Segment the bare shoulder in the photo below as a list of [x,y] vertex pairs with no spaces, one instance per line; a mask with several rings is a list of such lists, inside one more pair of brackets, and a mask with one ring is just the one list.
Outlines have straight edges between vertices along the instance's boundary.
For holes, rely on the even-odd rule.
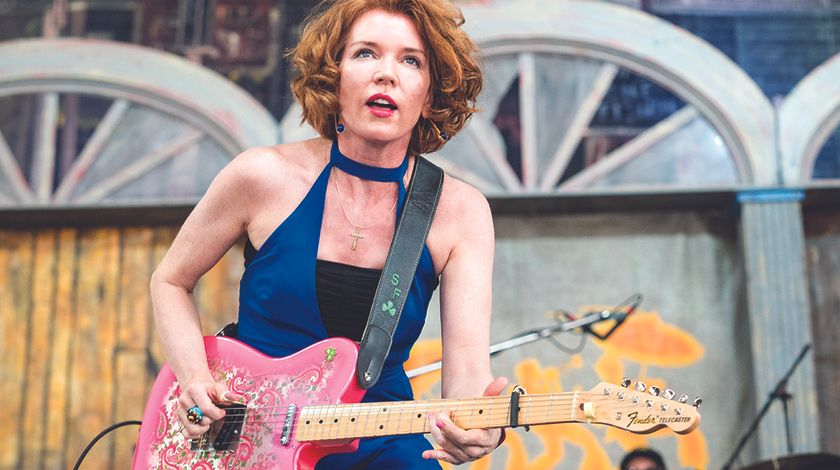
[[444,181],[438,211],[448,225],[453,224],[460,226],[464,225],[484,229],[492,226],[492,219],[489,204],[484,195],[477,188],[446,174]]
[[267,185],[271,187],[284,186],[302,179],[307,180],[324,166],[328,148],[322,138],[265,147],[255,147],[246,150],[234,158],[225,170],[252,189],[257,189]]
[[473,251],[492,254],[494,235],[492,216],[488,202],[482,193],[474,187],[446,174],[444,181],[440,199],[428,240],[428,244],[438,273],[443,274],[456,252]]

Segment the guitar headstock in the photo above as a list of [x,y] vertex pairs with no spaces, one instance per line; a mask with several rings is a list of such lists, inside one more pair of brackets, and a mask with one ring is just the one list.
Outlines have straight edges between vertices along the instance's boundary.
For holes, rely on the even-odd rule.
[[579,421],[609,425],[639,434],[647,434],[666,426],[677,434],[687,434],[699,425],[701,419],[698,409],[702,399],[696,398],[691,404],[687,403],[688,396],[684,394],[678,397],[670,388],[662,391],[656,386],[647,387],[643,382],[637,382],[632,388],[630,380],[625,378],[620,385],[603,382],[588,391],[579,394],[575,415]]

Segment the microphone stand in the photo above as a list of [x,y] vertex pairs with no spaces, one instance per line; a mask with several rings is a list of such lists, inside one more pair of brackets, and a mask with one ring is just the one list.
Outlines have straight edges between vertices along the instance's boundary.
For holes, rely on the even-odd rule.
[[793,396],[786,391],[788,380],[803,359],[810,348],[812,344],[806,344],[803,348],[794,362],[787,372],[769,395],[765,403],[746,432],[742,437],[729,459],[722,468],[722,470],[729,470],[747,442],[757,430],[760,422],[768,411],[774,400],[779,399],[782,403],[785,423],[788,454],[793,453],[788,403]]
[[[565,332],[580,328],[589,326],[600,322],[612,319],[623,319],[627,314],[623,312],[613,312],[606,310],[599,313],[587,315],[579,319],[572,320],[550,327],[527,330],[507,340],[491,345],[489,349],[491,357],[509,349],[513,348],[549,337],[559,332]],[[441,360],[433,363],[407,371],[408,378],[411,378],[441,369],[442,364]]]

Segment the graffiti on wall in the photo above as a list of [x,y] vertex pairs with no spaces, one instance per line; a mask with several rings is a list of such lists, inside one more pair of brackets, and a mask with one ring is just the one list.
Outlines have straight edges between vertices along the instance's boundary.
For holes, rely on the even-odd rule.
[[[607,340],[594,339],[590,344],[597,348],[595,362],[587,362],[580,353],[570,356],[566,362],[555,364],[544,364],[537,358],[529,357],[515,365],[512,382],[520,384],[530,393],[555,393],[588,389],[598,381],[619,383],[629,368],[639,371],[633,378],[661,388],[675,388],[666,379],[647,372],[651,369],[677,369],[694,365],[703,358],[705,351],[701,343],[689,333],[663,320],[658,312],[640,310],[628,317],[624,324]],[[640,447],[661,448],[667,439],[674,440],[678,461],[675,466],[683,468],[707,468],[709,459],[708,448],[704,432],[699,428],[686,435],[675,435],[666,428],[648,435],[638,435],[617,428],[579,424],[556,424],[533,427],[528,434],[518,431],[508,433],[501,452],[497,451],[471,464],[469,470],[483,470],[491,468],[494,458],[505,463],[492,466],[521,470],[551,470],[564,462],[563,468],[572,468],[564,460],[571,453],[579,463],[578,470],[617,467],[610,457]],[[439,360],[441,353],[440,339],[425,339],[416,344],[406,365],[407,370]],[[411,382],[416,398],[432,398],[440,379],[440,372],[436,371],[413,378]],[[564,383],[564,372],[589,368],[598,378],[592,383]],[[605,306],[585,305],[580,308],[581,312],[600,311]],[[526,439],[538,441],[538,446],[526,445]],[[607,328],[611,325],[599,324],[592,329]],[[444,469],[453,468],[445,463]]]

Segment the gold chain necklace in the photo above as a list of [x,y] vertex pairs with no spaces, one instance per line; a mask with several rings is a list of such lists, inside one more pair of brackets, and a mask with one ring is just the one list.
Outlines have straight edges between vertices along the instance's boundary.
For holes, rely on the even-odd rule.
[[341,210],[347,222],[353,226],[354,230],[350,235],[353,239],[351,250],[356,251],[357,242],[361,239],[365,238],[362,231],[377,225],[385,220],[394,210],[398,201],[398,198],[395,199],[394,203],[391,207],[385,214],[385,216],[368,225],[360,226],[351,220],[343,204],[340,187],[337,181],[337,174],[334,174],[333,180],[335,185]]

